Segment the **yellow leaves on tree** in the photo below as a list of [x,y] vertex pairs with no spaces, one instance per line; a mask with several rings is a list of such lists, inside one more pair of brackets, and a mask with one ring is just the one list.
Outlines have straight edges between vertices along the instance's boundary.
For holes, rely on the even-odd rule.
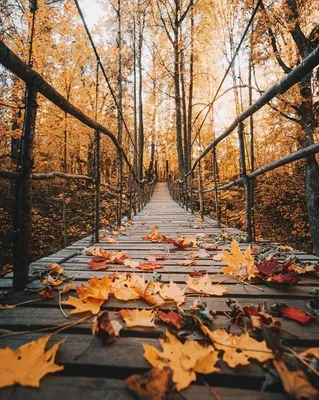
[[205,325],[201,325],[201,330],[212,342],[215,348],[224,352],[223,359],[232,369],[240,365],[247,365],[250,363],[249,359],[252,358],[262,363],[266,361],[274,358],[274,354],[272,352],[267,346],[265,341],[260,342],[250,337],[248,332],[238,336],[228,333],[223,329],[218,329],[214,331],[210,331]]
[[144,327],[155,327],[154,318],[155,320],[155,314],[153,310],[144,310],[146,309],[141,310],[133,309],[135,310],[124,309],[120,311],[119,312],[119,316],[125,321],[126,325],[128,328],[137,326]]
[[250,246],[246,249],[244,253],[241,252],[236,240],[233,240],[230,249],[231,253],[229,253],[225,250],[223,250],[223,255],[222,260],[228,265],[221,269],[223,273],[237,278],[242,280],[247,279],[249,280],[254,277],[257,272],[258,272],[254,265],[254,259],[252,255]]
[[215,366],[218,360],[218,352],[216,352],[212,346],[203,346],[195,341],[187,341],[183,344],[173,335],[167,332],[166,335],[166,339],[159,339],[159,340],[163,350],[162,353],[153,346],[147,344],[143,344],[144,352],[144,356],[152,366],[161,370],[168,367],[173,371],[173,381],[176,385],[177,390],[181,390],[187,388],[191,382],[196,379],[196,372],[205,374],[212,373],[219,370]]
[[46,344],[52,335],[48,335],[46,336],[21,346],[15,351],[9,348],[0,349],[0,388],[18,384],[22,386],[39,387],[40,380],[47,374],[63,370],[63,366],[59,366],[54,363],[56,354],[60,345],[64,342],[65,339],[63,339],[51,347],[49,350],[45,351]]
[[211,279],[207,273],[204,277],[202,277],[198,280],[189,276],[187,283],[188,287],[198,293],[209,295],[222,296],[227,290],[227,288],[219,284],[215,285],[213,285]]

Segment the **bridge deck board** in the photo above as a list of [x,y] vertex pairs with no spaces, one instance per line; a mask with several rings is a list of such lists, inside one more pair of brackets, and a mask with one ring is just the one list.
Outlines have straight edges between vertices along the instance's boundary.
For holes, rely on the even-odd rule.
[[[15,389],[0,389],[0,397],[19,400],[28,398],[46,400],[56,399],[59,395],[63,399],[74,398],[80,399],[95,398],[119,399],[127,400],[135,398],[125,389],[124,379],[134,373],[145,372],[150,368],[143,356],[141,342],[153,344],[158,347],[158,339],[167,327],[162,323],[157,323],[155,329],[131,328],[122,330],[120,339],[110,346],[104,348],[97,339],[92,342],[90,321],[66,330],[68,338],[57,356],[57,362],[65,365],[64,373],[44,378],[38,391],[19,387]],[[134,219],[134,225],[128,225],[124,234],[117,237],[118,244],[109,244],[102,241],[98,246],[108,250],[124,250],[134,259],[141,262],[148,254],[169,254],[169,259],[160,262],[165,266],[159,270],[165,283],[171,279],[180,284],[184,283],[193,267],[177,266],[177,261],[187,259],[193,250],[188,249],[182,250],[166,244],[145,242],[141,237],[147,234],[153,225],[159,225],[158,232],[172,236],[180,233],[186,236],[195,236],[199,234],[215,234],[221,232],[214,220],[207,218],[202,223],[172,200],[165,185],[158,183],[151,201]],[[241,284],[232,278],[223,283],[228,290],[225,296],[204,298],[209,307],[216,311],[215,328],[228,327],[228,320],[224,313],[227,309],[226,300],[230,297],[236,298],[241,305],[256,304],[266,299],[270,304],[281,302],[299,308],[306,309],[307,300],[314,297],[308,292],[318,286],[318,280],[306,277],[301,284],[288,290],[276,289],[260,284],[255,285],[262,290]],[[35,331],[42,328],[57,327],[68,322],[60,312],[56,299],[25,304],[14,309],[2,311],[0,321],[0,348],[8,346],[15,348],[44,334],[35,332],[14,336],[1,337],[1,332]],[[276,393],[261,393],[260,389],[264,378],[264,372],[258,364],[232,370],[222,367],[220,372],[204,377],[221,399],[247,398],[252,399],[288,399],[286,395],[278,389]],[[49,263],[62,263],[67,274],[75,277],[75,287],[93,276],[104,276],[105,272],[89,270],[87,262],[90,257],[80,254],[84,246],[89,246],[91,238],[85,238],[50,256],[37,261],[32,264],[29,287],[33,291],[14,294],[5,301],[6,305],[39,298],[34,291],[41,286],[36,274]],[[318,322],[311,323],[306,330],[296,322],[280,319],[285,330],[298,337],[297,344],[300,348],[319,345]],[[111,313],[112,319],[118,319],[117,311],[123,308],[149,308],[142,300],[124,302],[111,298],[102,307]],[[198,259],[195,268],[204,269],[210,274],[214,283],[224,279],[217,275],[224,263],[211,259]],[[213,397],[200,379],[182,394],[188,399],[200,398],[205,400]],[[294,251],[295,255],[302,261],[317,261],[319,258],[302,252]],[[132,271],[132,269],[118,265],[110,265],[106,273]],[[11,284],[12,274],[0,280],[0,290],[8,290]],[[196,296],[189,293],[183,308],[188,310]],[[241,234],[239,230],[223,226],[222,231]],[[52,337],[52,343],[60,339],[63,335],[59,334]],[[228,243],[210,254],[219,254],[221,248],[228,248]],[[149,280],[153,274],[143,272],[144,277]],[[241,242],[240,247],[244,248],[248,245]],[[65,311],[69,313],[69,308],[65,305]],[[142,274],[139,270],[133,271]]]

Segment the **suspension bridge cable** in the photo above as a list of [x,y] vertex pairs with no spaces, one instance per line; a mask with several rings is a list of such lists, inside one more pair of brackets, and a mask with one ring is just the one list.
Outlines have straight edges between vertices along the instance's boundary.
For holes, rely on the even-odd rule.
[[83,14],[79,4],[78,0],[74,0],[76,6],[81,19],[87,34],[92,47],[95,54],[96,58],[107,84],[115,104],[118,110],[129,138],[137,155],[139,156],[139,153],[130,133],[130,132],[126,123],[123,116],[122,111],[119,106],[118,102],[115,95],[105,70],[94,42],[91,34],[89,30]]
[[218,95],[227,76],[243,43],[245,38],[252,23],[260,5],[262,1],[263,0],[258,0],[258,1],[252,13],[248,23],[243,33],[239,43],[228,66],[222,79],[218,87],[213,99],[209,104],[209,105],[208,109],[200,126],[191,144],[192,147],[197,138],[199,134],[214,103]]

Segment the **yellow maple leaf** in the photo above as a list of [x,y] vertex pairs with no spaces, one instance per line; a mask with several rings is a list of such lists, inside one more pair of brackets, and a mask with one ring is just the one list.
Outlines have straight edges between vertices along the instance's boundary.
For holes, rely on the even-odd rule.
[[213,285],[211,279],[207,273],[204,277],[202,277],[198,280],[189,276],[188,279],[187,283],[188,287],[198,293],[209,295],[222,296],[227,290],[227,288],[219,284]]
[[69,282],[68,284],[63,287],[65,288],[60,289],[60,294],[64,294],[68,292],[72,289],[74,284],[73,282]]
[[185,289],[186,288],[182,289],[178,286],[171,280],[169,284],[169,285],[162,284],[162,285],[159,292],[160,296],[166,301],[173,301],[177,303],[179,305],[185,302]]
[[155,315],[153,310],[145,310],[147,309],[140,310],[136,309],[132,310],[126,309],[122,309],[124,310],[119,311],[119,315],[125,322],[127,327],[133,327],[137,326],[146,327],[155,327],[154,318],[155,320]]
[[159,282],[155,282],[152,280],[147,283],[147,284],[142,294],[141,293],[141,298],[149,304],[155,306],[159,306],[164,305],[166,301],[164,300],[160,294],[160,291],[163,285]]
[[113,280],[111,288],[112,292],[117,299],[126,301],[131,300],[135,300],[140,298],[144,292],[146,286],[145,279],[135,274],[127,274],[118,274]]
[[249,359],[252,358],[260,362],[264,362],[274,358],[274,354],[272,352],[267,346],[265,341],[260,342],[250,337],[248,332],[238,336],[229,333],[225,330],[221,328],[211,332],[203,323],[200,327],[204,334],[208,336],[217,350],[221,350],[224,352],[223,359],[231,368],[237,367],[239,365],[247,365],[250,363]]
[[247,247],[244,253],[241,252],[238,244],[236,240],[232,240],[230,249],[231,253],[223,249],[223,255],[222,259],[228,266],[221,269],[222,273],[233,276],[239,279],[247,279],[249,280],[254,277],[257,272],[258,272],[254,265],[254,259],[251,252],[251,246]]
[[161,369],[168,366],[173,372],[173,380],[176,385],[177,390],[181,390],[187,388],[192,381],[196,379],[196,372],[206,374],[218,371],[215,365],[218,360],[218,354],[212,346],[203,346],[195,341],[187,341],[183,344],[173,335],[167,332],[166,333],[166,340],[163,339],[159,339],[163,351],[161,352],[151,345],[143,344],[144,352],[144,356],[152,366]]
[[92,298],[85,299],[77,298],[71,296],[66,300],[61,302],[62,304],[69,305],[70,305],[76,308],[75,309],[71,311],[71,314],[79,313],[90,312],[94,315],[99,313],[100,309],[100,308],[104,302],[104,300],[103,300]]
[[78,293],[80,298],[84,300],[92,299],[107,300],[109,295],[111,292],[111,284],[108,277],[104,275],[104,277],[100,279],[96,277],[94,277],[88,280],[88,284],[89,286],[82,285],[80,286],[76,289]]
[[40,380],[47,374],[63,370],[63,366],[59,366],[54,363],[56,354],[60,345],[66,340],[64,339],[53,345],[49,350],[45,351],[46,344],[52,335],[48,335],[39,339],[32,341],[21,346],[15,351],[9,348],[0,349],[0,388],[18,384],[22,386],[39,387]]
[[306,399],[313,400],[317,400],[319,397],[319,391],[313,387],[304,371],[302,369],[298,369],[294,371],[290,371],[287,367],[285,361],[281,359],[275,360],[273,362],[277,372],[282,382],[282,384],[285,390],[289,395],[298,400]]

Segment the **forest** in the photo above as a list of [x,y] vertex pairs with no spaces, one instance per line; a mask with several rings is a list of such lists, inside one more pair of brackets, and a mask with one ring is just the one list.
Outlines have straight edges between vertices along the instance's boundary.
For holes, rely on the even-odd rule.
[[[71,0],[0,0],[0,38],[16,55],[37,72],[68,101],[100,124],[116,134],[138,178],[152,180],[156,175],[158,181],[183,179],[195,160],[211,142],[221,134],[237,116],[251,105],[277,81],[288,74],[319,45],[319,0],[281,0],[277,1],[230,0],[96,0],[100,12],[93,26],[88,27],[83,24],[91,6]],[[38,96],[32,171],[34,175],[32,219],[33,223],[31,252],[32,260],[50,254],[92,233],[94,219],[94,188],[90,180],[81,180],[81,176],[94,177],[95,134],[92,130],[42,96]],[[308,252],[319,253],[319,168],[316,154],[271,171],[255,180],[252,213],[254,237],[278,241]],[[287,92],[276,97],[243,124],[242,133],[247,173],[317,142],[319,131],[319,69],[315,68]],[[19,170],[20,140],[25,121],[26,97],[25,83],[4,67],[0,67],[0,149],[1,171]],[[120,158],[109,137],[102,135],[100,142],[101,158],[101,225],[107,226],[126,216],[132,184],[127,165]],[[203,189],[225,184],[241,176],[238,136],[234,131],[201,161],[201,184]],[[204,213],[231,227],[245,229],[244,191],[242,187],[234,187],[229,190],[204,193]],[[0,178],[1,191],[0,208],[1,267],[7,271],[12,263],[11,247],[14,235],[14,184]],[[115,186],[124,190],[118,206],[118,194],[112,190]],[[56,174],[77,176],[77,179],[60,179]],[[194,196],[195,208],[200,209],[199,199]]]

